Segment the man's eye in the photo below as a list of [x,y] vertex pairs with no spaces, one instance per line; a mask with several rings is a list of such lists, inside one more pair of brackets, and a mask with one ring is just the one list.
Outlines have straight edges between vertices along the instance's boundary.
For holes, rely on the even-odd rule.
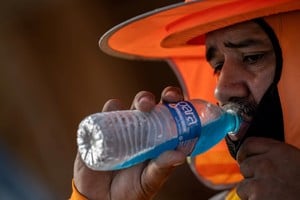
[[219,62],[221,63],[217,63],[213,65],[214,73],[214,75],[218,75],[220,73],[223,66],[223,62]]
[[243,57],[243,62],[249,64],[254,64],[258,62],[258,61],[264,57],[264,54],[260,53],[262,54],[258,54],[248,55]]

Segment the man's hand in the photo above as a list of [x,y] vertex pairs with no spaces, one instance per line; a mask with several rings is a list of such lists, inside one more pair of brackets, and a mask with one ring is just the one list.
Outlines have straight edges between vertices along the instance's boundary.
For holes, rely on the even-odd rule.
[[288,144],[271,139],[251,137],[244,142],[239,151],[237,156],[237,160],[239,163],[241,172],[245,179],[237,186],[237,192],[241,199],[257,200],[260,199],[266,200],[299,199],[300,193],[300,150]]
[[[151,199],[158,191],[171,173],[175,166],[179,165],[185,162],[185,155],[178,151],[169,151],[164,153],[156,159],[134,166],[130,168],[116,171],[94,171],[86,167],[79,155],[77,155],[74,166],[74,182],[78,191],[90,200],[119,200],[123,199],[138,200],[142,200]],[[151,110],[155,105],[155,99],[152,93],[142,91],[136,95],[132,105],[132,109],[138,109],[146,112]],[[183,99],[183,96],[179,88],[169,87],[162,92],[162,101],[175,102]],[[116,100],[109,100],[104,106],[103,111],[108,111],[117,110],[122,108],[120,101]]]

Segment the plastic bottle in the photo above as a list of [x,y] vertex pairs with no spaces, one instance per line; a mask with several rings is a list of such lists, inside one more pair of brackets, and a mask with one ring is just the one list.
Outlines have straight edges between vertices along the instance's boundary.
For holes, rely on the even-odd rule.
[[125,168],[158,156],[163,152],[167,150],[178,149],[188,155],[193,156],[202,153],[212,147],[225,137],[228,132],[234,133],[238,131],[241,121],[239,116],[232,111],[224,111],[219,107],[202,100],[192,100],[175,103],[159,104],[150,112],[143,112],[136,110],[132,110],[105,112],[93,114],[87,117],[80,123],[77,134],[77,139],[78,149],[82,159],[88,167],[94,170],[115,170]]

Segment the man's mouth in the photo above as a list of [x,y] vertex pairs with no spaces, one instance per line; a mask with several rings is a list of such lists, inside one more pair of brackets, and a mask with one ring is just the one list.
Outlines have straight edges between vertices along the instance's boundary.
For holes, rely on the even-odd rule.
[[257,104],[244,101],[236,101],[225,104],[224,103],[221,107],[225,110],[231,110],[239,114],[242,119],[242,122],[239,131],[234,133],[228,133],[228,137],[233,141],[237,141],[242,139],[245,135],[252,120],[257,107]]
[[248,129],[250,123],[245,121],[244,120],[241,124],[240,128],[239,128],[238,132],[232,133],[228,133],[228,138],[229,136],[230,140],[235,141],[233,142],[241,140],[245,135]]

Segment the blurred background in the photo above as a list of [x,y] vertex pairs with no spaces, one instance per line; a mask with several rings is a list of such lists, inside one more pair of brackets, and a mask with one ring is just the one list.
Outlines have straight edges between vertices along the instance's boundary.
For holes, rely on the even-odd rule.
[[[127,19],[162,6],[178,2],[173,0],[69,0],[62,1],[53,0],[2,0],[0,7],[0,154],[0,199],[12,200],[17,199],[68,199],[71,193],[71,184],[73,169],[73,163],[76,153],[76,132],[78,124],[82,118],[92,113],[100,111],[105,101],[111,98],[120,98],[128,107],[136,93],[141,90],[149,90],[156,94],[158,100],[162,89],[169,85],[178,85],[176,77],[166,63],[156,62],[129,61],[111,57],[101,52],[98,46],[99,37],[113,26]],[[156,199],[184,199],[197,196],[206,199],[215,192],[201,185],[187,166],[181,166],[174,174],[164,187]]]

